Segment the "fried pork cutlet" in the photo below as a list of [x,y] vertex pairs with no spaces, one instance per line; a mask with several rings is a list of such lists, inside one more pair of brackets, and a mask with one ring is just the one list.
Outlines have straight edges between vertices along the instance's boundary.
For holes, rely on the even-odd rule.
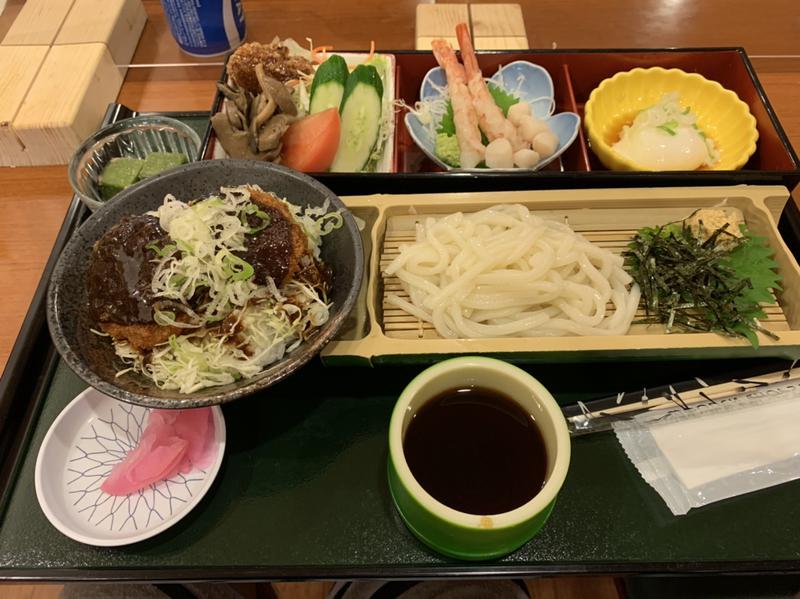
[[108,322],[104,323],[100,323],[101,330],[116,339],[125,339],[135,349],[139,351],[152,349],[157,345],[167,342],[172,334],[177,335],[181,334],[181,330],[177,327],[163,326],[154,323],[148,324],[135,324],[123,325]]
[[[159,325],[154,322],[153,305],[159,299],[154,297],[151,286],[157,255],[152,247],[163,247],[172,242],[169,236],[161,227],[156,216],[140,215],[125,218],[109,230],[94,244],[87,275],[87,284],[90,314],[101,330],[120,340],[126,340],[137,350],[149,350],[181,332],[179,328]],[[246,249],[237,254],[253,266],[255,283],[263,285],[270,276],[278,287],[298,276],[310,282],[321,280],[317,265],[309,253],[307,236],[295,220],[287,205],[273,194],[251,189],[251,201],[270,217],[269,225],[255,234],[246,236]],[[251,216],[253,227],[261,223],[257,217]]]
[[251,201],[259,206],[271,219],[268,226],[252,236],[248,235],[246,241],[247,249],[238,255],[254,267],[254,281],[258,284],[266,284],[268,277],[272,277],[278,287],[291,280],[300,272],[307,260],[302,260],[308,253],[308,240],[303,230],[296,222],[287,205],[271,193],[251,189]]
[[155,265],[152,261],[157,255],[148,245],[153,244],[157,247],[162,247],[171,241],[156,217],[145,215],[124,217],[119,223],[107,231],[94,245],[87,274],[87,287],[90,317],[99,324],[100,329],[118,339],[126,339],[137,349],[149,349],[167,339],[179,330],[174,327],[162,327],[153,322],[153,304],[155,300],[151,287]]

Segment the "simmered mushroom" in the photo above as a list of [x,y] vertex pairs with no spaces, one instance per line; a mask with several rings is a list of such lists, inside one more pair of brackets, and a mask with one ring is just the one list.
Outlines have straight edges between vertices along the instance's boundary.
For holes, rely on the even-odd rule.
[[291,116],[297,116],[297,110],[289,92],[283,84],[275,79],[270,77],[265,74],[263,66],[259,63],[255,68],[256,75],[260,86],[263,92],[270,94],[277,103],[282,112]]
[[281,148],[281,139],[298,113],[290,93],[283,84],[265,74],[263,66],[259,64],[254,68],[261,92],[254,96],[246,90],[234,85],[218,84],[219,89],[226,99],[224,110],[213,116],[211,122],[218,139],[230,157],[274,161],[279,159]]

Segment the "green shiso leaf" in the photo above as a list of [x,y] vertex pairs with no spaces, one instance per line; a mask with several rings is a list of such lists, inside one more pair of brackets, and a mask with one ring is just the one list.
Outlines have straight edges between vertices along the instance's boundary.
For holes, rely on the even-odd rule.
[[721,235],[729,236],[721,227],[706,241],[694,237],[690,228],[683,223],[672,223],[666,226],[640,229],[623,254],[627,269],[642,289],[642,300],[647,316],[641,322],[667,324],[668,330],[709,331],[746,338],[754,347],[758,347],[757,330],[774,337],[758,323],[757,319],[766,317],[761,304],[775,304],[773,291],[780,290],[780,276],[776,271],[778,265],[773,258],[773,252],[764,238],[753,235],[745,226],[741,228],[743,235],[731,249],[716,243]]
[[[510,107],[521,100],[493,83],[488,83],[487,86],[495,102],[501,109],[506,117]],[[449,135],[456,135],[452,105],[448,100],[446,108],[446,111],[441,120],[437,129],[437,133]],[[489,143],[484,137],[484,144]]]
[[734,249],[722,260],[722,264],[733,270],[739,278],[748,280],[751,284],[743,290],[737,299],[737,306],[741,311],[745,311],[756,305],[753,315],[763,318],[764,314],[758,304],[775,304],[775,299],[772,292],[782,290],[780,283],[781,277],[776,271],[778,264],[773,258],[773,252],[764,237],[755,236],[746,227],[742,226],[741,230],[747,240]]
[[455,135],[455,128],[452,104],[448,100],[446,107],[446,111],[441,120],[436,133],[448,135],[448,136]]
[[513,105],[519,103],[520,99],[506,91],[493,83],[489,82],[487,85],[488,89],[494,100],[496,105],[501,108],[505,117],[507,117],[509,108]]

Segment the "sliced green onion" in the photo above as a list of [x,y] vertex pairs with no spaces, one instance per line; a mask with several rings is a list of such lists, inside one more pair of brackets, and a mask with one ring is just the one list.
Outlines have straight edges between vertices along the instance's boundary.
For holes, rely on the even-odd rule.
[[172,311],[168,311],[154,310],[154,320],[158,325],[163,326],[170,326],[175,322],[176,318],[176,314]]
[[181,251],[189,253],[194,253],[194,251],[193,247],[189,244],[181,240],[177,240],[177,246]]
[[670,135],[673,136],[677,135],[677,128],[679,124],[676,120],[671,120],[657,127],[657,128],[664,131]]
[[237,281],[248,280],[254,276],[254,269],[252,265],[244,260],[233,254],[226,254],[223,260],[230,269],[232,273],[230,279]]
[[156,242],[151,242],[145,246],[146,249],[150,249],[160,257],[162,258],[171,255],[178,247],[174,244],[169,244],[163,247],[164,248],[159,248]]
[[[272,219],[271,216],[261,209],[255,204],[250,203],[240,212],[240,218],[242,225],[246,227],[245,232],[247,234],[254,234],[261,231],[271,224]],[[261,220],[260,224],[254,227],[249,226],[248,216],[255,216]]]
[[176,273],[170,277],[169,282],[171,286],[179,287],[183,285],[188,279],[187,277],[181,274]]

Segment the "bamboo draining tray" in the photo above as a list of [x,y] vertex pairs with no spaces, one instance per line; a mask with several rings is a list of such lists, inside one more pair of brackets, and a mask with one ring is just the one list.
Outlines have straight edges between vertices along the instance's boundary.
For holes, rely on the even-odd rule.
[[[780,214],[790,194],[784,186],[741,186],[721,187],[620,189],[409,195],[375,195],[342,198],[354,214],[367,223],[363,232],[368,267],[358,304],[340,336],[326,347],[321,356],[327,364],[348,363],[381,364],[437,361],[448,356],[470,354],[496,355],[514,361],[572,361],[629,358],[650,359],[657,358],[688,359],[765,356],[800,358],[800,269],[778,232],[773,214]],[[385,293],[402,291],[396,277],[385,278],[381,271],[398,252],[400,245],[414,240],[414,223],[423,215],[443,215],[459,211],[471,212],[500,203],[521,203],[544,218],[567,222],[588,239],[619,254],[637,229],[679,220],[698,208],[714,206],[724,201],[741,209],[751,231],[766,238],[775,252],[784,289],[778,296],[778,304],[766,307],[767,317],[761,324],[780,335],[777,341],[760,334],[761,347],[754,350],[746,340],[709,333],[666,333],[661,325],[634,325],[627,335],[596,337],[441,339],[431,326],[385,303]]]

